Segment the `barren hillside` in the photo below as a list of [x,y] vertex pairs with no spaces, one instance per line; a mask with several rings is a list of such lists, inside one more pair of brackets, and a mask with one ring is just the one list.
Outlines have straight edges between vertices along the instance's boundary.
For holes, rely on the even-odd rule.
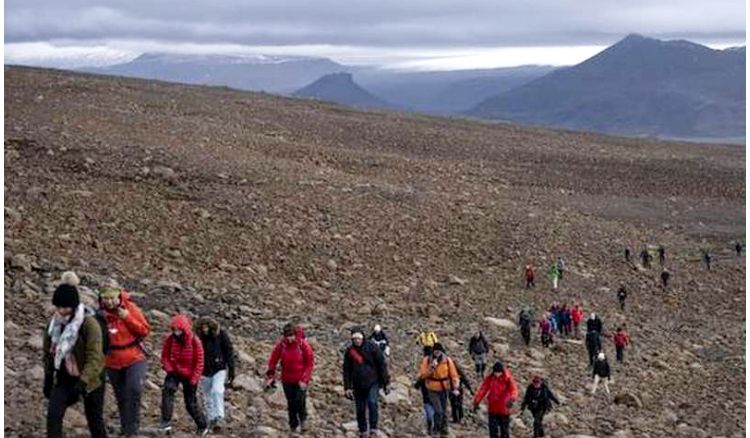
[[[382,324],[393,343],[394,392],[381,411],[383,431],[394,438],[421,434],[421,396],[407,385],[415,373],[418,354],[414,339],[420,329],[434,329],[468,370],[472,368],[465,348],[472,329],[483,323],[494,345],[493,357],[503,357],[523,389],[532,369],[541,369],[565,403],[549,417],[551,436],[745,436],[745,260],[733,256],[731,245],[745,236],[745,151],[743,147],[654,142],[385,112],[362,112],[327,104],[231,90],[77,74],[48,70],[5,67],[5,436],[40,436],[46,408],[41,389],[41,339],[55,283],[63,270],[75,269],[91,289],[112,276],[135,292],[135,301],[145,309],[155,330],[148,343],[157,354],[167,329],[165,314],[215,315],[230,332],[240,353],[238,387],[231,390],[227,436],[280,436],[286,429],[278,394],[263,394],[258,386],[270,351],[283,323],[292,318],[303,324],[318,358],[309,395],[313,437],[352,436],[353,404],[343,397],[339,352],[352,324]],[[553,302],[575,302],[602,315],[607,332],[626,321],[634,343],[623,366],[614,365],[612,396],[590,394],[585,348],[574,342],[558,342],[552,350],[542,350],[537,339],[525,349],[518,332],[482,322],[487,317],[514,319],[522,304],[534,305],[538,315]],[[666,293],[657,287],[658,270],[641,270],[625,264],[622,247],[647,244],[664,244],[674,281]],[[153,354],[144,401],[144,432],[157,425],[162,372]],[[565,255],[569,269],[558,291],[553,293],[542,273],[557,255]],[[454,429],[457,436],[486,436],[483,414]],[[523,266],[530,257],[538,268],[537,289],[524,291]],[[614,292],[621,283],[631,290],[627,312],[619,313]],[[711,248],[717,257],[710,273],[699,262],[701,248]],[[513,422],[513,436],[531,436],[529,417]],[[613,403],[615,394],[636,394],[641,407]],[[180,401],[176,409],[178,429],[192,431]],[[84,430],[83,416],[70,413],[65,420],[78,431]],[[118,424],[110,403],[108,424]]]

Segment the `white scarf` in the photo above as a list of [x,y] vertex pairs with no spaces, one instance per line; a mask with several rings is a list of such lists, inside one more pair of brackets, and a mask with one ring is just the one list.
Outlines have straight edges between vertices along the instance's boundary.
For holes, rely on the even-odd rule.
[[85,312],[85,308],[83,304],[79,304],[76,308],[73,318],[67,321],[68,317],[62,317],[55,315],[52,319],[49,326],[48,333],[51,339],[51,351],[55,352],[54,363],[54,369],[59,370],[64,359],[67,365],[70,360],[73,347],[77,341],[80,328],[84,320]]

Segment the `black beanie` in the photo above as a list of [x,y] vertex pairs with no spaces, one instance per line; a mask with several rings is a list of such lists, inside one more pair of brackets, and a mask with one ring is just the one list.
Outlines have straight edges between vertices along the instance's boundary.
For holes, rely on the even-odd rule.
[[79,294],[76,287],[68,284],[61,284],[55,289],[52,300],[52,304],[57,307],[65,307],[76,308],[80,303]]
[[493,366],[493,373],[500,373],[504,371],[504,365],[502,361],[497,361]]
[[432,348],[433,351],[440,351],[444,353],[445,353],[445,350],[442,344],[438,342],[435,342]]

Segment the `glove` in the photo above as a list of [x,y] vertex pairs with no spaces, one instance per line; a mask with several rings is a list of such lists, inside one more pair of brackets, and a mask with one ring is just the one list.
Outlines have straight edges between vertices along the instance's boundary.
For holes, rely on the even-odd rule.
[[354,398],[353,390],[349,389],[345,391],[345,397],[350,400],[353,400]]
[[48,399],[50,398],[54,380],[53,376],[50,372],[45,376],[43,388],[43,393],[45,398]]

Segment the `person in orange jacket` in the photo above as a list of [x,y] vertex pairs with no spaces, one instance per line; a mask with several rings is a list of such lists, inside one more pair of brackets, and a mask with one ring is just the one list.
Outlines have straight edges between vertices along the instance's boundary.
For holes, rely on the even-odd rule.
[[497,361],[493,366],[492,373],[484,379],[475,396],[473,402],[473,410],[476,411],[480,403],[487,397],[488,405],[488,422],[490,438],[509,438],[510,420],[511,411],[515,402],[519,397],[517,386],[515,381],[510,372],[504,365],[502,361]]
[[423,357],[420,368],[420,379],[424,380],[428,392],[429,398],[434,410],[434,417],[432,434],[448,435],[447,406],[449,393],[453,393],[454,397],[460,394],[459,388],[460,381],[458,372],[454,362],[446,353],[444,348],[441,343],[437,342],[432,346],[432,355]]
[[131,301],[127,292],[117,287],[105,287],[100,291],[99,300],[100,309],[107,323],[109,347],[105,360],[106,373],[115,393],[120,420],[122,434],[126,437],[137,436],[139,431],[141,400],[147,369],[147,361],[142,342],[145,337],[149,335],[150,329],[149,323],[137,305]]

